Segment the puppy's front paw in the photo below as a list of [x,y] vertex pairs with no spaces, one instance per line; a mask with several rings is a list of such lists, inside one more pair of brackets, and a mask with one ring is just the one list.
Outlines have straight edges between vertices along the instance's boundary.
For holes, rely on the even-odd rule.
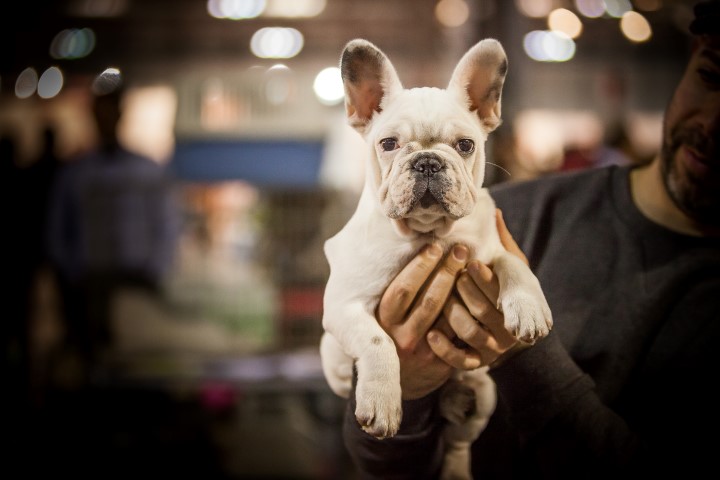
[[368,434],[380,439],[394,436],[398,431],[402,417],[401,394],[400,385],[390,382],[368,381],[358,383],[356,390],[356,406],[355,413],[357,421]]
[[527,343],[533,343],[539,339],[547,336],[553,324],[551,311],[540,289],[529,291],[522,288],[517,288],[503,294],[499,300],[499,306],[504,315],[506,329],[520,340]]

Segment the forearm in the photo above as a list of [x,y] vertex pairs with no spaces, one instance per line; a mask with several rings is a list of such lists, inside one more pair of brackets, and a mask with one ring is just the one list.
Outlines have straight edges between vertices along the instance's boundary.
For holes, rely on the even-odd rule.
[[437,410],[438,400],[437,392],[420,399],[403,401],[403,420],[398,434],[393,437],[380,440],[364,432],[357,422],[354,414],[355,404],[353,391],[346,407],[343,430],[344,442],[362,479],[405,479],[412,480],[437,477],[442,458],[442,430],[443,422]]
[[508,420],[517,431],[517,437],[522,443],[521,447],[529,456],[541,461],[544,467],[560,472],[585,464],[586,468],[600,467],[612,470],[625,468],[635,461],[640,453],[638,437],[619,415],[602,402],[595,391],[595,384],[570,357],[555,335],[551,335],[536,345],[514,356],[490,372],[497,385],[497,389],[507,407]]

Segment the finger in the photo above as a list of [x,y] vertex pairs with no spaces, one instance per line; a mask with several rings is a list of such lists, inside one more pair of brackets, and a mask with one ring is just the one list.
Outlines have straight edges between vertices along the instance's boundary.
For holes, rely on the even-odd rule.
[[434,325],[433,324],[432,330],[436,330],[440,332],[446,336],[456,348],[467,350],[473,349],[466,343],[458,337],[456,333],[451,326],[445,315],[441,313],[438,319]]
[[501,211],[498,207],[496,210],[496,225],[500,238],[502,244],[506,250],[520,258],[525,264],[529,264],[527,257],[513,238],[506,225]]
[[[490,364],[500,355],[506,351],[514,343],[504,344],[500,344],[494,335],[472,316],[467,309],[458,298],[453,296],[448,301],[448,305],[446,308],[446,315],[450,324],[457,336],[480,354],[483,364]],[[505,332],[505,336],[509,335]]]
[[462,349],[455,346],[449,338],[442,332],[433,328],[428,333],[427,337],[428,343],[435,354],[444,361],[455,368],[466,370],[472,370],[480,367],[482,363],[480,355],[476,351]]
[[456,336],[445,315],[441,313],[435,324],[434,324],[432,329],[440,332],[450,339],[454,339]]
[[[474,260],[469,263],[466,270],[467,274],[460,277],[463,280],[458,282],[458,287],[463,287],[468,290],[467,294],[472,293],[472,283],[478,288],[493,305],[496,305],[499,295],[499,281],[493,270],[486,265],[478,261]],[[468,282],[471,278],[472,282]]]
[[457,283],[457,291],[465,307],[473,318],[484,326],[493,337],[498,348],[505,349],[513,345],[516,340],[506,329],[503,314],[496,308],[499,289],[497,278],[488,267],[478,262],[471,262],[468,266],[467,272],[461,275]]
[[468,257],[468,248],[462,245],[455,245],[434,273],[429,282],[421,291],[409,315],[406,328],[422,338],[437,318],[454,287],[458,273],[464,268]]
[[420,253],[411,260],[390,283],[381,298],[377,311],[378,320],[380,324],[386,327],[403,321],[410,307],[420,290],[434,270],[442,257],[442,250],[438,244],[433,243],[422,249]]
[[488,345],[494,342],[489,333],[470,313],[462,301],[455,296],[451,296],[444,309],[444,313],[455,335],[477,350],[485,349]]

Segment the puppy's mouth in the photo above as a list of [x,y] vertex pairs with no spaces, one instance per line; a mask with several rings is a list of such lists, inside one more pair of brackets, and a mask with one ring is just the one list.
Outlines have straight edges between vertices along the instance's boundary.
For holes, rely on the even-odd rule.
[[426,209],[432,207],[430,206],[439,204],[438,200],[432,193],[428,188],[419,200],[419,203],[421,207]]
[[442,184],[446,182],[438,178],[429,179],[425,178],[423,179],[418,179],[415,184],[413,190],[413,197],[409,211],[412,211],[419,206],[423,209],[428,209],[436,205],[447,211],[447,209],[444,203],[444,189]]
[[418,205],[423,209],[428,209],[436,205],[440,206],[444,210],[448,210],[444,200],[445,194],[450,187],[450,181],[445,173],[446,167],[444,162],[438,155],[430,153],[425,153],[417,156],[413,161],[411,167],[411,171],[415,181],[413,188],[411,204],[409,211],[413,211]]

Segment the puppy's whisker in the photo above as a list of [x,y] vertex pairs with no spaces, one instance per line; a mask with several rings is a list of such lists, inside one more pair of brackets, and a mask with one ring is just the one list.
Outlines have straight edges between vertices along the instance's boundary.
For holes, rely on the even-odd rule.
[[507,174],[508,176],[512,176],[512,174],[507,170],[501,166],[497,164],[490,162],[486,161],[486,162],[487,165],[491,165],[501,170]]

